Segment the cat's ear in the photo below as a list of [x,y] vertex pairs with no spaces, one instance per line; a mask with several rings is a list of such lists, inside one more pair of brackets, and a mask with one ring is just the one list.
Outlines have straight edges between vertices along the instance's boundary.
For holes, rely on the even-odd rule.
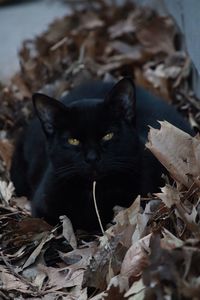
[[37,114],[41,122],[43,129],[47,136],[51,136],[54,132],[56,127],[57,122],[59,122],[64,114],[65,114],[67,109],[66,108],[62,103],[55,99],[40,93],[34,93],[32,97],[34,107]]
[[114,87],[111,90],[106,97],[105,101],[107,105],[109,105],[113,112],[114,111],[117,115],[121,116],[123,115],[126,120],[133,124],[135,124],[136,112],[136,103],[135,90],[135,86],[133,82],[129,77],[121,79],[116,85],[115,83]]

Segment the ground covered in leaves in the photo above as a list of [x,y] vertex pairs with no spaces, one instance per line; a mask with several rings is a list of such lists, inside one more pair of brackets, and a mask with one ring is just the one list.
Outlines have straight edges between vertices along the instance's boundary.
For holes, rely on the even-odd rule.
[[160,95],[167,101],[172,102],[188,119],[192,126],[198,130],[200,122],[200,103],[190,89],[191,69],[190,59],[180,47],[180,35],[171,18],[158,16],[154,11],[146,8],[140,8],[128,3],[119,8],[112,4],[108,5],[103,1],[87,1],[79,11],[74,5],[74,14],[54,22],[45,33],[33,40],[24,41],[19,56],[22,71],[13,76],[11,85],[0,87],[0,158],[0,179],[0,299],[77,299],[81,300],[88,299],[200,299],[200,228],[199,224],[200,168],[200,136],[192,137],[163,121],[160,130],[151,129],[147,146],[168,170],[175,183],[170,185],[168,179],[159,194],[151,196],[143,212],[140,207],[141,201],[147,201],[138,197],[130,208],[119,211],[115,218],[115,225],[111,226],[103,235],[93,236],[83,232],[74,233],[69,220],[64,215],[55,229],[41,220],[31,218],[27,198],[15,198],[13,186],[9,181],[9,170],[13,148],[13,140],[32,115],[31,93],[40,90],[54,97],[58,97],[85,79],[98,78],[105,80],[117,79],[125,75],[132,76],[137,83]]

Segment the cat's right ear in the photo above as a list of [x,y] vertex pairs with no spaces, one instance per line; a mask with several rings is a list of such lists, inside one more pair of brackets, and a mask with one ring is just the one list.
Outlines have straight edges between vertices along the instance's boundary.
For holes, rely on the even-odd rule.
[[54,132],[56,127],[56,124],[65,112],[66,112],[66,108],[62,103],[55,99],[41,93],[34,93],[32,97],[33,103],[36,113],[40,120],[44,131],[47,136],[51,136]]
[[132,124],[135,124],[136,120],[136,103],[135,86],[131,78],[129,77],[125,77],[113,86],[111,90],[107,95],[105,99],[105,102],[110,109],[114,112],[116,116],[121,117],[121,116],[125,118],[125,120]]

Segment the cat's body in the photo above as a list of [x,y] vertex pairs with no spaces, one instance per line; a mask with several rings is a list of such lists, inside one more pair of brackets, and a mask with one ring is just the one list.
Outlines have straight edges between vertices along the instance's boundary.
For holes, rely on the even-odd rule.
[[67,214],[75,228],[94,230],[99,228],[92,197],[92,186],[94,179],[97,183],[96,188],[97,205],[104,225],[112,219],[112,208],[116,205],[129,206],[138,194],[145,195],[149,192],[155,192],[161,184],[161,175],[163,168],[148,150],[143,149],[146,140],[148,131],[148,125],[159,128],[159,125],[156,120],[167,120],[187,132],[193,133],[189,126],[173,108],[140,88],[136,88],[136,109],[135,105],[135,91],[132,82],[128,79],[124,79],[113,87],[113,83],[92,82],[77,88],[64,97],[61,104],[41,94],[37,94],[34,99],[35,107],[42,124],[35,118],[28,127],[19,141],[15,153],[11,170],[11,177],[16,187],[17,195],[26,195],[32,199],[32,211],[34,216],[43,217],[50,223],[57,223],[59,215]]

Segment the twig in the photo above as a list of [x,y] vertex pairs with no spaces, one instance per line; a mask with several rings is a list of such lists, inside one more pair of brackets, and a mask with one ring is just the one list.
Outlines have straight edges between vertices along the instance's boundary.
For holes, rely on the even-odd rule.
[[70,74],[74,75],[78,73],[81,70],[85,68],[84,61],[85,51],[85,47],[83,44],[80,48],[78,60],[77,60],[69,66],[69,67],[65,72],[65,77],[66,77]]
[[93,184],[93,197],[95,209],[99,224],[103,235],[105,234],[105,233],[101,220],[98,209],[97,205],[96,196],[96,181],[94,181]]
[[55,51],[56,50],[68,41],[68,37],[65,36],[65,37],[60,40],[53,45],[50,49],[50,51]]

